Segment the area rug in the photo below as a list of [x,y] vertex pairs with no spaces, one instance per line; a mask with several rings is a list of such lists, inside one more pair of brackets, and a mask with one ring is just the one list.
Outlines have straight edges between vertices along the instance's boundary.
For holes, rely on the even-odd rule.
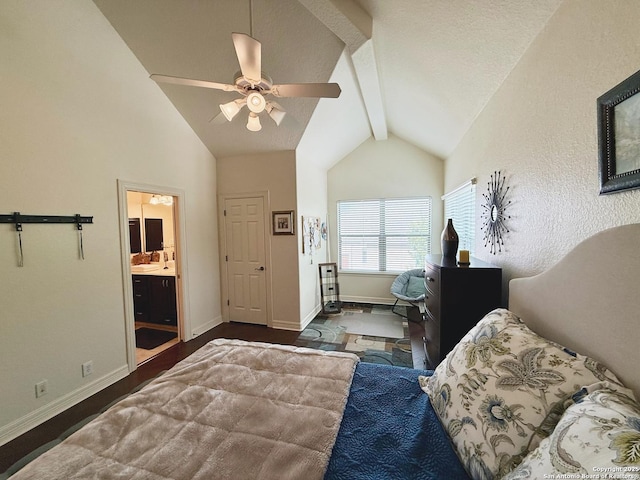
[[[390,313],[390,308],[382,307],[382,311],[378,310],[374,313],[371,308],[365,308],[356,314],[354,309],[345,309],[338,315],[318,315],[301,333],[295,344],[299,346],[303,346],[322,350],[339,351],[344,351],[356,354],[363,361],[369,363],[376,363],[413,368],[413,364],[408,325],[404,318]],[[378,317],[377,326],[370,328],[363,328],[366,333],[394,330],[393,324],[399,322],[402,332],[400,338],[357,333],[351,333],[345,323],[362,326],[367,318]],[[343,322],[345,318],[352,319],[352,322]]]
[[136,342],[136,347],[147,350],[151,350],[177,337],[177,333],[173,332],[148,328],[142,328],[135,330]]
[[328,321],[345,327],[347,333],[351,334],[400,339],[404,338],[403,318],[392,313],[353,313],[345,310],[344,315],[334,318],[329,318]]

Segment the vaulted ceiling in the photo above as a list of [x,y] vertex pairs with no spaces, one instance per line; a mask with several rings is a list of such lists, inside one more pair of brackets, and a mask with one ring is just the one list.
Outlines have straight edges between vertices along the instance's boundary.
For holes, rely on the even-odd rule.
[[[280,98],[276,100],[288,113],[279,127],[264,114],[261,132],[246,130],[246,109],[229,122],[221,121],[219,105],[239,97],[238,93],[168,84],[158,85],[216,158],[297,148],[303,135],[328,148],[320,162],[329,167],[371,135],[380,141],[393,134],[439,157],[446,158],[558,7],[562,0],[396,0],[93,0],[149,74],[155,73],[231,84],[239,67],[231,37],[232,31],[250,34],[262,43],[262,68],[276,83],[339,82],[343,91],[338,99]],[[323,121],[310,121],[314,114]]]

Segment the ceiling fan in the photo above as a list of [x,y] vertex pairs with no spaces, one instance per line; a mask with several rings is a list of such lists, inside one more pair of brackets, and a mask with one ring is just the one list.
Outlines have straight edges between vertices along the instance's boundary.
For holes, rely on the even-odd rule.
[[246,127],[251,131],[259,131],[262,127],[260,123],[259,114],[265,111],[279,127],[286,113],[280,105],[267,97],[296,97],[335,98],[339,97],[341,90],[337,83],[308,83],[286,84],[273,84],[272,79],[261,70],[261,43],[251,36],[243,33],[232,33],[232,38],[241,71],[236,74],[233,84],[227,84],[162,75],[153,74],[149,77],[157,82],[209,88],[240,93],[242,97],[224,104],[220,104],[220,109],[228,121],[232,120],[246,104],[249,111],[248,120]]

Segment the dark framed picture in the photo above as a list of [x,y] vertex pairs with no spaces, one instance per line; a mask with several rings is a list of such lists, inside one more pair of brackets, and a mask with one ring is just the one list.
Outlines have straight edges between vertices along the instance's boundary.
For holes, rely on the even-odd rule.
[[640,94],[640,70],[598,98],[597,102],[598,110],[599,171],[600,175],[600,194],[608,194],[630,189],[640,188]]
[[278,211],[272,213],[273,217],[273,235],[294,235],[294,211]]

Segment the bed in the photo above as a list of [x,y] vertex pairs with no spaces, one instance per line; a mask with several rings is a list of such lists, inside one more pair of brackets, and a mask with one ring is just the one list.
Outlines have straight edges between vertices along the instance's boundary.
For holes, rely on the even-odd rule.
[[126,398],[14,474],[12,480],[81,478],[182,479],[240,478],[263,479],[405,479],[548,478],[640,478],[640,408],[635,397],[640,391],[640,375],[637,370],[640,343],[638,286],[640,278],[640,223],[606,230],[581,243],[554,267],[535,277],[510,281],[509,308],[492,311],[470,331],[434,372],[362,363],[354,355],[288,346],[220,339],[213,341],[140,390]]

